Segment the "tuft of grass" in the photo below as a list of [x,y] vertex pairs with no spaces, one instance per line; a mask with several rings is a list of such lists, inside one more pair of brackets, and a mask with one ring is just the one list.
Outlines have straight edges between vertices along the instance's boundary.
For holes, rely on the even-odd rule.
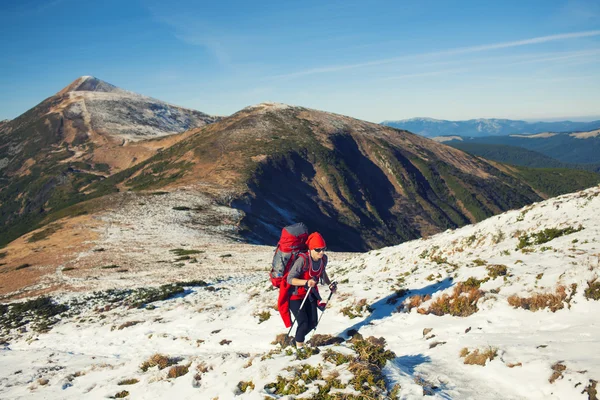
[[598,382],[596,380],[590,379],[589,382],[588,386],[583,390],[582,394],[587,392],[588,396],[588,400],[598,400],[597,394],[598,394],[596,387]]
[[352,305],[345,307],[340,310],[342,314],[347,315],[351,320],[358,317],[362,317],[365,312],[371,313],[373,310],[367,303],[367,299],[362,299],[358,302],[354,301]]
[[176,249],[172,249],[168,251],[172,252],[174,255],[179,256],[183,256],[197,254],[205,253],[205,251],[201,250],[189,250],[178,248]]
[[57,231],[63,226],[59,224],[54,224],[49,226],[45,229],[41,231],[35,233],[30,236],[28,240],[29,243],[36,242],[45,239]]
[[486,267],[487,271],[488,271],[488,275],[491,279],[495,279],[500,276],[506,276],[508,271],[507,267],[505,265],[499,264],[494,264]]
[[187,374],[189,371],[189,366],[177,365],[172,367],[171,367],[168,372],[167,377],[171,379],[174,379]]
[[132,385],[138,383],[139,381],[138,379],[132,378],[133,379],[128,379],[122,380],[117,383],[119,385]]
[[154,368],[152,367],[158,366],[160,370],[176,364],[177,360],[161,354],[157,353],[152,356],[139,367],[144,373],[150,368]]
[[482,266],[487,264],[488,263],[484,260],[479,258],[474,260],[473,259],[473,263],[478,266]]
[[122,391],[117,393],[112,397],[115,398],[124,398],[128,396],[129,396],[129,392],[125,390]]
[[584,291],[584,296],[589,300],[591,299],[596,300],[600,300],[600,282],[597,282],[597,277],[592,280],[587,282],[588,286]]
[[0,252],[0,259],[2,259],[6,257],[7,253],[8,252]]
[[15,272],[17,270],[19,270],[31,267],[31,264],[25,263],[21,265],[20,265],[15,268]]
[[173,210],[182,211],[187,211],[191,210],[191,208],[186,206],[177,206],[173,207]]
[[566,366],[560,362],[556,362],[551,368],[553,372],[548,381],[552,384],[563,376],[563,372],[566,370]]
[[314,334],[309,341],[310,344],[314,347],[328,346],[334,344],[341,343],[345,340],[342,338],[325,334]]
[[478,311],[476,303],[483,296],[484,292],[475,287],[470,287],[460,282],[454,288],[452,295],[449,295],[445,293],[434,301],[427,310],[419,309],[418,311],[423,314],[433,314],[439,316],[448,314],[455,316],[465,317],[473,314]]
[[409,297],[405,305],[400,305],[402,306],[398,307],[398,311],[400,311],[405,308],[407,312],[409,312],[414,308],[419,307],[422,303],[431,299],[431,295],[427,294],[428,295],[417,295]]
[[222,345],[229,345],[232,341],[230,340],[224,339],[220,341],[219,344]]
[[268,311],[265,311],[255,314],[259,319],[259,324],[270,319],[271,315],[270,311],[266,310]]
[[464,289],[468,289],[479,288],[481,284],[486,283],[489,279],[490,278],[486,278],[482,280],[479,280],[473,277],[469,277],[466,281],[463,282]]
[[124,323],[118,327],[118,330],[121,330],[125,328],[139,324],[139,323],[143,323],[145,321],[129,321]]
[[338,352],[335,351],[331,349],[326,349],[328,350],[324,353],[323,354],[323,359],[327,362],[333,363],[337,366],[351,362],[354,358],[355,357]]
[[529,234],[524,234],[519,237],[519,242],[517,246],[516,250],[521,250],[529,246],[533,245],[537,245],[546,243],[556,238],[583,230],[583,226],[580,225],[578,228],[569,227],[561,229],[557,228],[548,228],[536,233]]
[[253,382],[251,381],[240,381],[237,386],[238,389],[240,393],[245,393],[249,388],[250,390],[250,391],[255,389],[255,386]]
[[488,347],[487,349],[483,350],[476,349],[472,352],[465,348],[461,350],[460,356],[464,358],[464,364],[485,366],[487,361],[492,361],[497,355],[498,349],[493,347]]
[[111,269],[122,268],[118,265],[112,264],[110,265],[102,266],[101,269]]
[[564,301],[567,299],[566,288],[561,285],[556,289],[556,293],[536,293],[529,297],[520,297],[516,294],[509,297],[508,299],[508,303],[515,308],[523,308],[534,312],[540,310],[548,308],[553,312],[564,308]]

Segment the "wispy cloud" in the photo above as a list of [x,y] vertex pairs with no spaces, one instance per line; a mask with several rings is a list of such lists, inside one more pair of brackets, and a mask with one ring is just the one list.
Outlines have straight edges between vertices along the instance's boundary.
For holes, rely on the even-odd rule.
[[538,37],[515,41],[497,43],[457,48],[433,52],[422,53],[390,58],[375,60],[367,62],[347,64],[327,66],[315,68],[284,74],[272,76],[271,78],[276,79],[296,78],[297,77],[355,69],[373,66],[383,65],[416,58],[442,56],[456,55],[489,51],[537,44],[588,37],[600,36],[600,30],[591,30],[593,31],[576,32],[572,33],[551,35]]
[[450,69],[434,71],[415,73],[411,73],[393,76],[380,79],[378,80],[383,81],[387,81],[407,79],[415,78],[420,77],[424,77],[455,74],[466,72],[470,70],[466,68],[460,68],[458,69]]
[[28,16],[33,14],[37,14],[48,11],[60,5],[69,0],[54,0],[50,1],[47,1],[40,4],[32,4],[29,2],[25,2],[17,4],[12,7],[8,7],[1,12],[2,17],[11,18]]

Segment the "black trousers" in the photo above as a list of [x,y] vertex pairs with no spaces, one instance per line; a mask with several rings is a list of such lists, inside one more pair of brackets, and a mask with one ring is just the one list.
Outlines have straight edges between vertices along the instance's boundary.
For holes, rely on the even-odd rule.
[[317,302],[312,299],[307,299],[301,311],[300,308],[303,300],[290,300],[290,310],[295,317],[297,322],[297,328],[295,336],[295,342],[304,343],[305,337],[311,330],[316,328],[318,320],[317,309]]

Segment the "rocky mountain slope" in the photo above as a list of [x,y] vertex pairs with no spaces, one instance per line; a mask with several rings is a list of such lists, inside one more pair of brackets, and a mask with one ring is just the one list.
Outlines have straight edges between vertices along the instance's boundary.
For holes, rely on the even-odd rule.
[[392,121],[390,120],[381,122],[384,125],[406,130],[423,136],[430,137],[456,135],[470,137],[483,137],[501,135],[499,136],[514,134],[533,134],[545,132],[562,132],[587,131],[600,128],[600,121],[582,122],[563,121],[553,122],[529,122],[517,120],[499,119],[475,119],[463,121],[451,121],[428,118],[413,118],[409,119]]
[[[208,267],[185,260],[177,270],[167,263],[157,266],[164,285],[140,286],[140,272],[105,269],[100,279],[89,277],[90,288],[82,294],[63,293],[44,298],[1,305],[0,394],[3,398],[39,397],[61,399],[121,397],[152,399],[164,398],[279,399],[289,398],[392,399],[596,399],[600,374],[600,345],[597,316],[600,311],[600,243],[600,187],[565,195],[486,219],[480,223],[395,246],[354,255],[330,253],[329,274],[340,282],[315,333],[308,337],[312,347],[303,353],[280,344],[286,330],[273,306],[277,295],[267,278],[271,248],[241,244],[229,247],[227,256],[189,241],[185,249]],[[222,274],[199,280],[200,275],[218,266]],[[64,271],[70,277],[78,271]]]
[[84,197],[82,192],[89,183],[103,179],[107,176],[144,160],[185,137],[184,131],[211,123],[219,119],[200,112],[173,106],[160,101],[126,91],[92,77],[81,77],[59,92],[17,118],[0,125],[0,243],[24,233],[50,211],[81,201]]
[[545,196],[509,169],[472,156],[452,148],[410,133],[331,113],[279,104],[266,103],[250,107],[207,127],[198,130],[186,139],[140,164],[91,187],[90,193],[108,191],[111,186],[131,190],[156,190],[194,184],[200,182],[220,188],[218,196],[227,204],[244,212],[241,222],[242,235],[261,243],[275,243],[281,227],[297,220],[303,220],[310,228],[324,233],[333,248],[340,250],[357,251],[401,242],[481,220],[492,215],[536,201]]

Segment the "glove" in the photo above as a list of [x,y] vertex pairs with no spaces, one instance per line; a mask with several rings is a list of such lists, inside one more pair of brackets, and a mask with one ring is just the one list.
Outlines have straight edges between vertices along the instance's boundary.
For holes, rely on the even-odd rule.
[[320,311],[324,312],[325,308],[326,308],[327,304],[326,302],[318,301],[317,303],[317,307]]
[[336,292],[337,288],[337,282],[335,281],[333,282],[329,285],[329,288],[331,292]]

